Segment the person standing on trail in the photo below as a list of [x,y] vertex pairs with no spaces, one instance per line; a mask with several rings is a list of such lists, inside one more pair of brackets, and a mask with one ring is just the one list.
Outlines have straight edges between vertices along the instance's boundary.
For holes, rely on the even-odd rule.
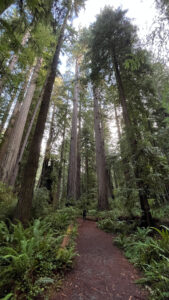
[[86,216],[87,212],[86,209],[83,209],[83,220],[86,220]]

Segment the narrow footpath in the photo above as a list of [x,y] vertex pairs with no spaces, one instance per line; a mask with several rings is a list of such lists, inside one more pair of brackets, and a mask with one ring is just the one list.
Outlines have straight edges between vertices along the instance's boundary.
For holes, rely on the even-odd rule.
[[113,245],[112,236],[98,229],[95,222],[79,220],[79,235],[77,239],[77,250],[79,254],[76,259],[73,271],[67,274],[61,290],[50,298],[50,300],[116,300],[120,299],[127,300],[147,300],[146,292],[142,290],[133,282],[139,278],[139,273],[127,260],[119,249]]

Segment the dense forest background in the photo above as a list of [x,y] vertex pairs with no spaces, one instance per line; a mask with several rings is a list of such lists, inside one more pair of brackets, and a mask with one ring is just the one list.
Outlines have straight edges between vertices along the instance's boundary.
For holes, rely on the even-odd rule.
[[[73,237],[71,247],[60,252],[60,241],[68,225],[86,210],[89,217],[98,218],[100,228],[112,232],[118,232],[117,243],[128,253],[128,257],[146,273],[143,283],[147,283],[152,299],[168,299],[169,267],[169,165],[169,73],[167,51],[163,59],[158,54],[162,45],[167,47],[167,28],[169,20],[169,0],[155,0],[159,14],[154,31],[150,33],[147,46],[143,47],[138,35],[136,27],[126,15],[127,11],[106,6],[97,17],[95,22],[87,28],[80,28],[77,32],[73,26],[73,21],[85,4],[85,0],[5,0],[0,5],[0,220],[0,237],[1,241],[0,260],[1,271],[0,296],[4,299],[21,299],[27,291],[31,300],[43,291],[45,287],[53,283],[52,272],[57,269],[58,273],[64,268],[69,268],[75,255]],[[63,53],[68,56],[68,69],[63,75],[59,72],[60,58]],[[148,50],[155,39],[156,43],[156,55]],[[40,272],[43,279],[38,281]],[[23,275],[23,284],[19,283]]]

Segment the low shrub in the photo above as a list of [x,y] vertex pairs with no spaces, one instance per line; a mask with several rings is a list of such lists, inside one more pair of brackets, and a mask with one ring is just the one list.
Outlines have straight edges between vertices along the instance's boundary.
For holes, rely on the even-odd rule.
[[0,224],[0,268],[1,269],[0,276],[0,297],[8,297],[5,299],[25,299],[25,293],[28,300],[31,299],[43,292],[46,287],[54,282],[55,278],[57,279],[56,286],[58,281],[59,282],[62,272],[67,269],[71,268],[74,256],[76,255],[73,242],[71,242],[70,246],[64,249],[59,249],[65,232],[72,219],[72,218],[69,219],[71,212],[66,212],[61,211],[53,213],[43,219],[36,219],[28,228],[24,228],[21,223],[15,224],[8,222],[8,227],[5,222],[1,221]]
[[[129,258],[132,263],[144,271],[144,278],[139,279],[137,283],[145,284],[148,288],[150,292],[151,299],[156,300],[165,300],[169,299],[169,228],[162,226],[162,229],[152,228],[137,228],[136,232],[131,234],[128,236],[122,234],[116,237],[114,241],[117,245],[125,251],[125,255]],[[156,232],[154,231],[158,232],[158,236],[155,235],[153,238],[151,235]]]
[[115,227],[114,229],[115,224],[113,220],[109,218],[105,219],[103,219],[98,222],[98,227],[106,232],[114,232]]
[[13,192],[11,187],[9,187],[3,183],[1,181],[0,183],[0,220],[5,220],[3,219],[12,217],[13,213],[15,207],[17,202],[17,198],[15,194]]
[[34,218],[38,218],[46,214],[49,209],[49,202],[50,198],[49,191],[44,187],[40,188],[37,188],[35,191],[32,204],[32,215]]
[[166,206],[155,207],[154,206],[152,210],[151,210],[153,218],[156,218],[161,220],[165,220],[165,219],[169,220],[169,205],[164,205]]
[[95,209],[91,209],[87,211],[87,215],[97,217],[98,215],[98,211]]
[[132,229],[136,226],[134,220],[131,224],[127,224],[126,221],[122,220],[115,220],[114,218],[110,217],[104,219],[100,219],[98,223],[98,227],[103,230],[110,233],[120,233],[127,234],[132,231],[134,230]]

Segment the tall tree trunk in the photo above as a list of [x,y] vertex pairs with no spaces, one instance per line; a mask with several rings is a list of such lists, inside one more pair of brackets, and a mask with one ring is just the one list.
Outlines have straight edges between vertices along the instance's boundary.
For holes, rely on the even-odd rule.
[[86,191],[86,196],[88,199],[89,189],[89,164],[88,153],[87,146],[85,143],[85,173],[86,177],[85,180],[86,178],[85,182],[86,180],[85,184],[86,186],[85,193]]
[[[18,61],[19,55],[17,54],[13,54],[8,66],[9,71],[11,72],[13,71],[15,66]],[[26,43],[28,38],[29,38],[30,34],[30,30],[27,30],[24,36],[23,37],[21,44],[22,48]],[[6,79],[6,76],[4,76],[4,78],[3,76],[1,80],[0,78],[0,97],[3,90]]]
[[78,72],[79,67],[78,65],[78,61],[76,60],[75,72],[75,76],[74,95],[73,108],[72,123],[71,138],[70,145],[69,164],[68,174],[67,193],[67,199],[69,200],[74,199],[75,201],[76,197],[76,193],[77,173],[77,123],[78,109],[79,91]]
[[21,102],[17,101],[11,118],[7,129],[6,130],[4,135],[3,138],[2,142],[0,146],[0,165],[1,167],[1,162],[5,156],[8,150],[9,146],[9,144],[13,136],[13,130],[15,126],[15,124],[18,118],[22,104]]
[[[128,143],[130,147],[131,152],[131,156],[134,157],[137,149],[137,142],[132,133],[132,126],[128,111],[126,98],[119,68],[118,64],[115,53],[113,56],[114,67],[115,71],[115,75],[117,83],[119,94],[119,96],[121,103],[123,115]],[[142,179],[141,178],[140,170],[139,170],[137,162],[133,162],[134,172],[137,187],[139,195],[140,204],[143,214],[143,218],[148,226],[152,226],[153,223],[149,205],[147,196],[146,192],[144,188],[144,183]]]
[[38,59],[38,60],[36,65],[28,88],[23,102],[17,119],[8,141],[8,145],[5,153],[4,150],[5,144],[3,144],[1,149],[0,156],[0,179],[4,182],[8,184],[11,184],[13,176],[13,173],[18,155],[22,138],[25,125],[32,100],[36,86],[36,82],[42,62],[42,58]]
[[108,199],[108,187],[107,172],[106,167],[105,154],[103,144],[103,139],[101,131],[101,121],[98,102],[99,102],[99,92],[98,88],[94,85],[93,87],[94,103],[94,126],[95,130],[96,150],[96,166],[98,185],[98,209],[101,210],[105,210],[109,208]]
[[[18,98],[17,95],[17,91],[15,92],[13,96],[9,102],[3,117],[0,126],[0,131],[2,134],[5,130],[4,129],[5,124],[8,120],[9,117],[9,121],[8,128],[10,125],[10,121],[9,114],[12,106],[16,97],[17,97],[16,104],[14,105],[17,106],[18,104],[18,102],[22,102],[24,98],[24,95],[28,85],[29,80],[33,72],[34,67],[31,67],[25,76],[26,78],[23,83],[19,92]],[[13,113],[15,112],[15,107],[10,117],[14,119]]]
[[18,174],[20,163],[21,163],[24,151],[28,142],[29,137],[35,120],[36,114],[37,116],[38,109],[39,109],[42,98],[42,93],[39,97],[38,101],[35,108],[32,118],[27,131],[22,145],[21,146],[19,153],[14,170],[12,179],[11,180],[11,185],[14,186],[15,184],[16,179]]
[[49,190],[51,203],[52,201],[52,180],[51,175],[53,168],[53,163],[51,163],[51,152],[53,140],[54,134],[54,125],[55,109],[55,105],[53,105],[53,107],[51,119],[50,125],[49,136],[47,141],[43,164],[42,170],[41,177],[40,187],[45,187]]
[[108,181],[108,196],[113,199],[114,199],[114,188],[112,180],[111,172],[111,168],[107,169],[109,168],[106,168]]
[[27,163],[25,167],[21,189],[20,191],[18,203],[16,208],[15,217],[25,223],[29,220],[31,213],[33,193],[36,175],[39,160],[41,144],[45,127],[46,120],[50,102],[51,95],[58,65],[60,52],[63,41],[64,33],[69,13],[69,9],[68,11],[61,29],[52,63],[51,65],[51,69],[48,76],[44,90],[42,101],[39,113],[35,130],[33,138],[31,143],[30,150]]
[[114,184],[115,188],[118,188],[118,183],[116,173],[116,172],[113,168],[113,174]]
[[53,199],[53,206],[56,208],[60,199],[61,189],[61,181],[63,184],[63,189],[65,185],[64,180],[65,175],[64,173],[65,165],[63,169],[63,163],[65,164],[64,159],[65,143],[66,126],[66,122],[68,110],[68,102],[67,100],[66,110],[64,116],[64,122],[63,127],[62,140],[60,156],[60,159],[58,173],[58,179],[56,193]]
[[66,151],[65,151],[67,143],[67,140],[65,140],[64,152],[63,157],[63,167],[62,174],[63,172],[62,181],[62,185],[61,198],[66,198],[67,194],[67,190],[66,177],[67,179],[66,172],[66,156],[65,158],[66,154]]
[[0,128],[0,132],[3,136],[5,129],[6,128],[4,128],[9,116],[9,113],[11,109],[15,99],[17,96],[17,92],[14,92],[11,96],[11,97],[10,101],[9,101],[4,113],[3,112],[3,116],[1,120]]
[[64,120],[64,125],[63,129],[62,140],[60,156],[60,159],[58,173],[58,178],[56,194],[54,197],[53,204],[54,207],[56,208],[58,204],[60,198],[61,186],[62,177],[63,165],[64,152],[65,144],[65,137],[66,127],[66,123]]
[[80,199],[81,193],[81,146],[80,148],[81,144],[81,101],[79,104],[79,127],[77,141],[77,174],[76,191],[76,198],[77,200]]
[[116,104],[114,104],[115,118],[117,128],[118,138],[120,142],[121,136],[121,132],[120,128],[119,119],[117,112]]
[[[114,199],[114,195],[113,191],[114,189],[113,184],[111,178],[111,170],[109,169],[108,168],[106,164],[107,183],[108,187],[107,186],[108,190],[108,197],[109,197],[113,199]],[[102,142],[103,145],[102,146],[103,149],[105,149],[104,136],[104,124],[103,120],[104,120],[103,114],[101,108],[101,106],[99,110],[100,118],[100,127]],[[105,160],[106,162],[106,157]]]

